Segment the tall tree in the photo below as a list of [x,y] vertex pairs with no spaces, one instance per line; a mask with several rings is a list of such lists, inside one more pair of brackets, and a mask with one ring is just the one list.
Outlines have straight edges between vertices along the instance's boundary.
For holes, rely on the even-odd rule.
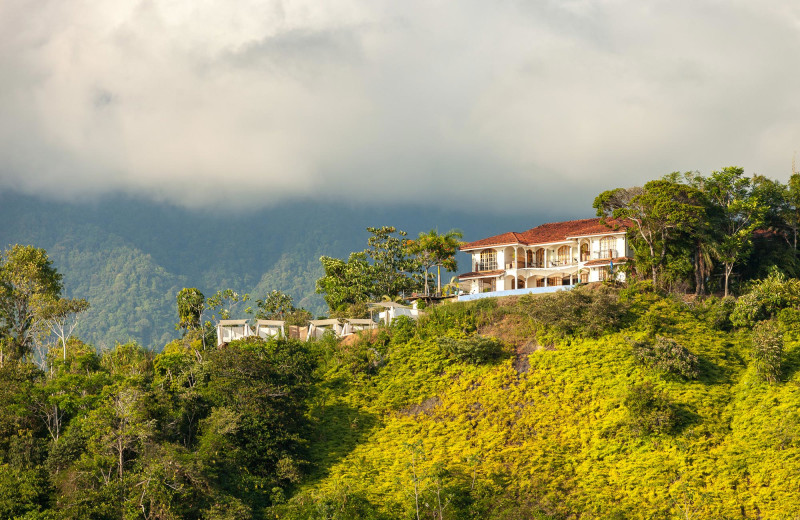
[[368,302],[374,290],[371,267],[364,252],[351,253],[347,261],[335,258],[324,256],[320,258],[325,275],[316,281],[316,292],[322,294],[330,309],[334,311],[350,305]]
[[364,251],[371,260],[374,286],[373,296],[380,297],[386,295],[391,297],[411,291],[414,287],[414,280],[407,274],[418,271],[418,267],[414,261],[408,257],[404,244],[404,237],[408,234],[391,226],[367,227],[367,229],[372,235],[368,240],[369,247]]
[[705,182],[705,194],[717,211],[718,218],[715,227],[718,234],[716,255],[724,268],[724,293],[726,297],[729,292],[729,280],[735,265],[744,258],[752,245],[753,233],[758,227],[764,224],[768,209],[757,192],[753,191],[753,180],[744,176],[744,170],[739,167],[727,167],[713,173]]
[[797,250],[798,236],[798,231],[800,228],[800,173],[793,173],[789,179],[786,189],[786,203],[784,219],[791,234],[791,243],[795,251]]
[[325,256],[320,258],[325,274],[316,284],[317,293],[323,294],[331,311],[341,310],[347,306],[359,304],[386,296],[393,298],[410,291],[419,286],[413,275],[421,270],[415,260],[409,257],[404,237],[408,234],[390,226],[366,228],[371,234],[368,240],[368,247],[364,251],[351,253],[347,261]]
[[691,186],[669,179],[649,181],[644,187],[620,188],[603,192],[596,197],[593,206],[601,218],[623,219],[633,224],[630,231],[631,244],[636,254],[637,268],[649,271],[654,285],[659,286],[663,270],[670,247],[675,241],[693,230],[704,215],[704,209],[699,191]]
[[176,295],[179,319],[178,327],[187,332],[190,330],[198,330],[201,326],[201,316],[205,306],[205,298],[202,292],[195,288],[183,288]]
[[461,243],[459,239],[463,237],[462,232],[455,230],[451,230],[444,234],[439,234],[438,230],[433,229],[426,233],[420,233],[416,240],[407,241],[406,246],[408,254],[416,258],[417,262],[424,270],[424,293],[428,295],[428,283],[429,277],[428,272],[431,267],[437,266],[437,293],[441,294],[441,268],[451,271],[457,270],[457,262],[455,258],[456,253]]
[[79,316],[89,308],[89,303],[84,299],[54,298],[47,298],[40,307],[38,314],[43,322],[50,330],[54,334],[58,337],[62,345],[63,354],[61,359],[66,360],[67,348],[67,341],[77,325]]
[[258,309],[256,316],[257,319],[284,319],[285,316],[295,310],[293,303],[293,298],[287,294],[277,290],[273,290],[263,299],[257,299],[256,302]]
[[62,289],[61,276],[52,265],[45,250],[31,246],[15,245],[0,255],[0,331],[5,337],[0,339],[0,366],[4,362],[4,358],[20,359],[30,352],[33,344],[35,328],[38,319],[37,312],[42,301],[59,298]]

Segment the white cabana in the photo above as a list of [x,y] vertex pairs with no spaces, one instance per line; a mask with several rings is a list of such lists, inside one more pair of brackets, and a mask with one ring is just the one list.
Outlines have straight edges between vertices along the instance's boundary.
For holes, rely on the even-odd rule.
[[406,316],[416,320],[422,313],[416,309],[394,302],[377,302],[375,303],[370,303],[369,307],[373,310],[382,308],[386,309],[379,313],[379,321],[382,321],[388,325],[396,318],[402,316]]
[[247,322],[247,320],[221,320],[217,327],[217,346],[252,335],[252,331]]
[[313,338],[318,339],[322,337],[326,331],[331,330],[337,337],[341,336],[342,330],[342,325],[338,319],[328,319],[326,320],[310,320],[306,340]]
[[346,336],[354,333],[359,331],[372,329],[377,328],[377,324],[373,320],[369,319],[346,319],[343,328],[342,332],[342,336]]
[[264,339],[268,339],[274,337],[285,337],[285,330],[284,328],[285,322],[280,320],[256,320],[256,328],[255,335]]

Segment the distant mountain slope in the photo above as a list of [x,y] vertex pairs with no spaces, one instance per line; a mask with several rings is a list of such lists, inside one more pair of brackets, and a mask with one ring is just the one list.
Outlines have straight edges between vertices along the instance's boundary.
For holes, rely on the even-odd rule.
[[[176,334],[175,293],[184,286],[197,287],[207,295],[225,287],[259,296],[275,288],[293,295],[296,304],[308,308],[315,316],[327,312],[322,298],[314,292],[315,281],[322,273],[318,259],[322,255],[345,257],[349,252],[365,248],[368,226],[393,225],[414,234],[436,227],[442,231],[459,227],[469,240],[511,229],[523,230],[549,219],[529,216],[499,217],[476,212],[460,213],[420,207],[354,208],[337,204],[301,201],[250,212],[233,213],[225,207],[194,211],[119,196],[89,203],[65,203],[8,193],[0,194],[0,248],[18,242],[45,248],[63,276],[68,295],[88,298],[92,306],[76,333],[99,347],[131,340],[159,349]],[[561,215],[570,218],[585,215]]]

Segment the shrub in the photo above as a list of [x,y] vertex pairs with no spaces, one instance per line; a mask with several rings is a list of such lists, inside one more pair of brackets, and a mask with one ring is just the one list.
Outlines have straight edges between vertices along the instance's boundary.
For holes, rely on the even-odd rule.
[[730,318],[734,326],[741,327],[752,327],[756,322],[769,319],[777,315],[780,310],[800,305],[800,280],[794,279],[788,279],[780,271],[773,271],[768,277],[753,284],[750,292],[740,297],[737,301]]
[[578,336],[597,337],[606,332],[618,330],[627,312],[627,304],[621,301],[616,290],[606,286],[596,287],[583,286],[566,291],[560,291],[553,294],[537,296],[527,295],[519,299],[521,307],[539,327],[552,332],[561,337]]
[[440,337],[437,341],[440,348],[449,356],[459,361],[474,364],[480,364],[492,362],[500,358],[503,353],[503,347],[501,342],[495,338],[477,337],[457,339],[449,337]]
[[671,433],[680,425],[681,418],[672,402],[662,393],[658,391],[649,383],[644,383],[630,388],[623,402],[628,411],[627,422],[630,429],[635,433],[641,435]]
[[732,324],[730,318],[736,304],[736,298],[729,296],[720,299],[712,296],[705,299],[696,306],[696,313],[715,329],[722,331],[730,331]]
[[407,316],[401,316],[393,319],[390,327],[392,344],[407,343],[416,333],[417,324],[413,319]]
[[752,348],[751,355],[755,368],[757,376],[760,380],[771,383],[777,382],[780,377],[784,343],[783,333],[779,325],[773,320],[759,322],[754,328],[752,335]]
[[687,349],[675,341],[664,337],[658,336],[655,341],[647,341],[632,343],[634,357],[641,363],[656,370],[688,379],[695,379],[699,376],[698,363],[698,358]]

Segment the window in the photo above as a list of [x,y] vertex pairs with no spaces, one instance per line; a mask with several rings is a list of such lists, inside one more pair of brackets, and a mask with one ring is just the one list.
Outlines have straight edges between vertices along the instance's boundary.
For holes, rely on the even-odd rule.
[[580,246],[580,261],[583,262],[588,261],[590,258],[589,248],[589,244],[585,242]]
[[570,254],[570,246],[561,246],[557,251],[557,257],[558,265],[562,266],[567,265],[571,263],[571,259],[569,258]]
[[588,283],[589,279],[589,273],[585,271],[580,273],[580,283]]
[[599,258],[612,258],[616,256],[615,248],[616,246],[616,237],[603,237],[600,241],[600,247]]
[[536,267],[540,267],[538,268],[544,267],[544,250],[539,248],[536,252]]
[[494,250],[485,250],[480,253],[480,258],[479,265],[477,270],[482,271],[497,270],[497,252]]

